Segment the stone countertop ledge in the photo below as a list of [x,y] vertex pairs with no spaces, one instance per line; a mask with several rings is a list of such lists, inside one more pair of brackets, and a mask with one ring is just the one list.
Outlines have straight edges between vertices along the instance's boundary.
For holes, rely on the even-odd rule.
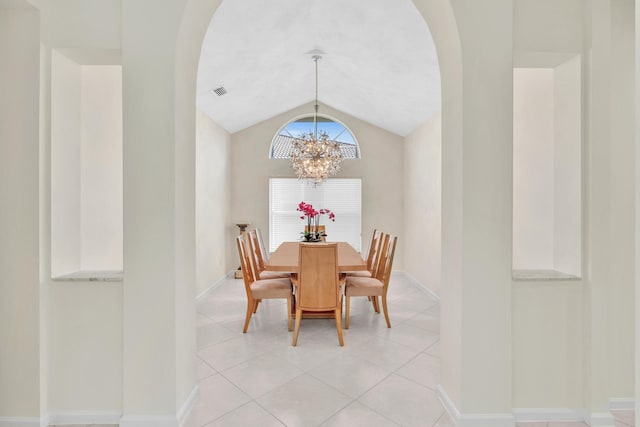
[[123,282],[123,271],[111,270],[104,270],[102,271],[79,271],[59,276],[53,277],[52,281],[88,281],[111,282]]
[[554,270],[512,270],[512,276],[513,280],[518,281],[578,281],[582,279],[580,277]]

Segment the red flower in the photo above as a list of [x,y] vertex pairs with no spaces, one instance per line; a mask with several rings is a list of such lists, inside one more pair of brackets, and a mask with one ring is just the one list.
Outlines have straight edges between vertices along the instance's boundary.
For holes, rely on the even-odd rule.
[[315,210],[311,204],[306,203],[303,201],[298,204],[297,211],[304,213],[299,217],[302,219],[315,219],[316,216],[327,214],[330,220],[335,222],[335,214],[329,210],[324,208],[319,210]]

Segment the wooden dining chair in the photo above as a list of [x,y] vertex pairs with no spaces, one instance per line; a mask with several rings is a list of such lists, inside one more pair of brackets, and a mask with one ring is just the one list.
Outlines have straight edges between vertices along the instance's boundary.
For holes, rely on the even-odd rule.
[[379,264],[376,273],[375,277],[366,277],[346,276],[345,295],[346,300],[345,315],[345,329],[349,329],[350,313],[350,298],[354,296],[362,296],[371,297],[377,302],[378,296],[382,296],[382,304],[387,327],[391,327],[390,321],[388,313],[387,296],[397,241],[397,236],[390,236],[385,234],[383,238]]
[[258,229],[253,229],[248,232],[249,244],[251,255],[250,262],[255,274],[257,278],[262,280],[266,279],[283,278],[289,278],[290,274],[288,273],[269,271],[265,269],[266,260],[264,257],[263,247],[261,247],[259,233]]
[[296,346],[303,312],[320,312],[333,311],[335,319],[338,338],[340,346],[344,346],[344,341],[341,320],[342,294],[342,283],[339,273],[338,266],[337,243],[300,243],[299,248],[299,267],[297,277],[294,281],[295,289],[296,313],[295,326],[292,345]]
[[376,271],[377,270],[380,252],[380,249],[383,233],[374,228],[372,238],[369,248],[367,256],[367,270],[350,272],[347,273],[348,276],[371,277],[375,277]]
[[288,331],[292,331],[292,315],[291,313],[293,300],[292,285],[291,280],[287,278],[257,279],[251,265],[249,249],[246,240],[244,236],[238,236],[236,239],[247,299],[247,307],[243,333],[246,333],[252,316],[257,310],[258,303],[263,299],[278,299],[283,298],[287,300]]
[[256,227],[255,232],[257,236],[259,245],[261,252],[262,258],[264,263],[268,262],[269,258],[269,252],[267,251],[261,231],[258,227],[257,229]]

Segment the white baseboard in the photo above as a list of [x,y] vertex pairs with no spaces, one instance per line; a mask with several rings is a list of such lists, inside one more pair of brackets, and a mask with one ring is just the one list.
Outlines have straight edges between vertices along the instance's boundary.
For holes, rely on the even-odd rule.
[[120,419],[119,423],[119,427],[179,427],[179,423],[177,417],[165,417],[138,415],[125,415]]
[[44,417],[40,418],[36,417],[0,417],[0,427],[47,427],[49,423],[48,417]]
[[48,419],[49,424],[56,425],[66,425],[81,424],[85,425],[94,424],[118,424],[120,421],[121,413],[117,412],[95,411],[74,411],[76,412],[60,413],[50,413]]
[[635,410],[635,398],[611,398],[609,401],[609,409],[613,411],[618,410]]
[[424,284],[408,273],[403,271],[393,271],[391,275],[401,275],[403,276],[412,282],[421,290],[426,293],[434,299],[440,302],[440,297]]
[[234,278],[235,270],[226,275],[219,279],[213,284],[196,296],[196,300],[197,300],[216,288],[222,285],[226,280]]
[[513,415],[509,413],[483,414],[461,414],[442,386],[438,385],[437,390],[437,394],[445,409],[448,413],[450,417],[458,427],[515,427],[515,419]]
[[185,420],[193,408],[197,395],[198,389],[198,385],[196,384],[191,392],[181,407],[177,414],[177,417],[179,425],[182,425]]
[[585,409],[556,408],[514,408],[513,412],[516,422],[583,422],[587,418]]
[[601,413],[591,413],[586,417],[585,421],[589,426],[594,427],[616,427],[615,419],[610,412],[603,412]]

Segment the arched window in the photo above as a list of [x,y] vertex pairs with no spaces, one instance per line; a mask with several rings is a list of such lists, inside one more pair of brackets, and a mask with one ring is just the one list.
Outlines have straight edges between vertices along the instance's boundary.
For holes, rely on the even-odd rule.
[[[274,137],[271,144],[269,155],[269,159],[288,159],[291,152],[291,145],[294,139],[299,138],[303,133],[314,133],[314,116],[311,114],[294,119],[282,127]],[[326,132],[332,140],[336,141],[340,146],[344,159],[360,159],[360,154],[358,144],[356,139],[352,132],[342,123],[330,117],[317,115],[317,128],[318,134],[322,131]]]

